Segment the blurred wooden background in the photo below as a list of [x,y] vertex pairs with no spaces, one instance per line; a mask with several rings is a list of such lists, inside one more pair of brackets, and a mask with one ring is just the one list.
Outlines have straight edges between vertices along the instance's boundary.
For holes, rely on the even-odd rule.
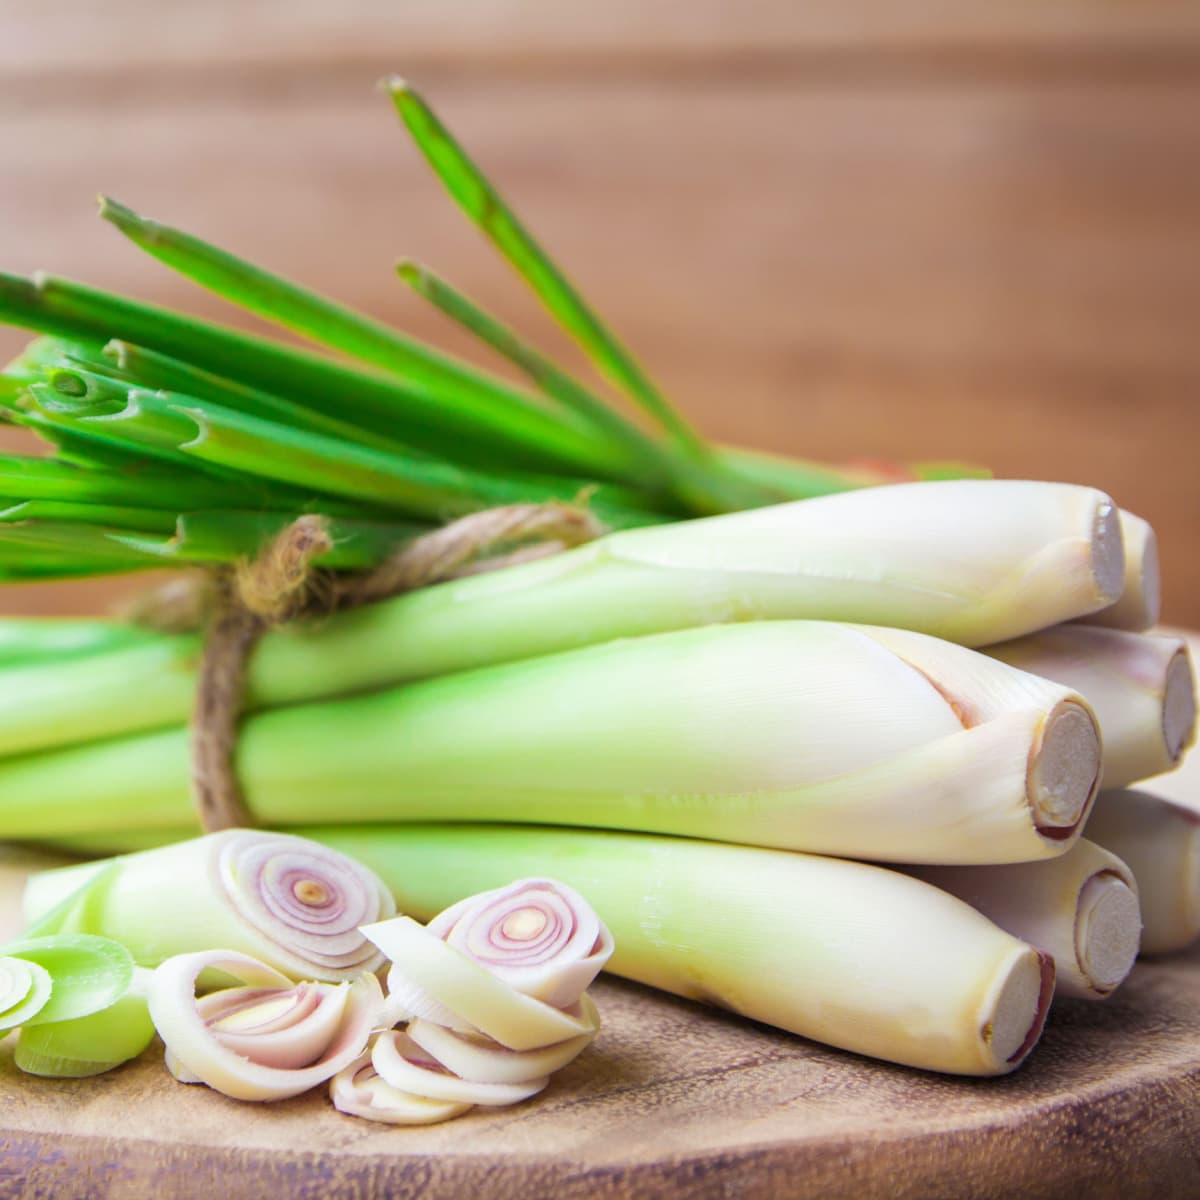
[[[415,79],[540,236],[710,435],[820,458],[973,459],[1001,473],[1098,484],[1158,527],[1164,556],[1167,619],[1200,627],[1200,101],[1200,4],[793,2],[789,0],[615,0],[588,6],[543,0],[172,1],[0,1],[0,265],[14,271],[42,267],[230,320],[210,298],[141,256],[92,214],[100,190],[449,346],[466,347],[392,279],[391,262],[402,254],[423,259],[570,358],[535,307],[440,192],[372,83],[393,70]],[[109,601],[114,585],[2,589],[2,610],[85,610]],[[0,354],[15,352],[23,336],[0,329]]]

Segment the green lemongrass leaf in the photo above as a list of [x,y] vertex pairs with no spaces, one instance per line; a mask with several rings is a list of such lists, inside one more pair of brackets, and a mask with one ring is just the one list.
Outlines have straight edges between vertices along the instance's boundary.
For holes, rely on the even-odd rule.
[[[325,448],[327,460],[368,456],[372,461],[393,459],[381,451],[361,446],[344,446],[340,441],[220,408],[194,399],[133,389],[129,391],[107,389],[96,397],[67,394],[47,384],[33,384],[27,391],[38,408],[17,418],[49,437],[60,435],[70,454],[80,449],[114,471],[136,472],[146,456],[159,460],[155,465],[160,474],[169,463],[172,477],[181,472],[185,492],[196,476],[217,486],[226,503],[269,508],[278,511],[302,512],[315,508],[358,513],[361,506],[326,500],[319,494],[331,490],[307,483],[312,473],[290,468],[287,462],[268,464],[255,461],[255,450],[246,448],[233,431],[224,447],[191,445],[202,433],[192,413],[206,414],[205,420],[233,430],[254,429],[263,435],[250,441],[266,454],[291,453],[279,447],[313,441]],[[188,506],[171,483],[157,492],[160,503],[171,503],[176,511]],[[285,486],[300,481],[300,488]]]
[[70,1020],[25,1025],[19,1033],[14,1055],[15,1065],[25,1073],[54,1078],[82,1078],[100,1074],[139,1056],[151,1043],[155,1033],[145,996],[134,989],[100,1011]]
[[58,663],[142,644],[158,635],[122,622],[97,619],[49,617],[0,617],[0,669],[40,663]]
[[661,468],[661,460],[669,457],[653,440],[606,403],[527,343],[501,322],[425,267],[410,261],[402,261],[396,266],[397,275],[419,295],[521,369],[541,391],[604,432],[621,441],[645,463],[652,463]]
[[405,81],[392,77],[387,85],[396,109],[422,153],[460,208],[485,234],[532,289],[552,316],[576,339],[606,376],[664,426],[680,446],[699,458],[708,454],[704,443],[533,238],[485,176],[422,99]]
[[[181,514],[171,537],[148,537],[135,534],[111,534],[115,540],[140,552],[180,563],[233,563],[254,556],[275,536],[291,523],[293,517],[279,514],[238,511],[213,511]],[[334,544],[330,551],[315,558],[314,564],[331,569],[354,570],[376,566],[412,538],[430,530],[433,526],[414,523],[381,523],[341,519],[326,522]]]
[[23,959],[41,966],[51,977],[53,985],[50,997],[37,1013],[25,1019],[24,1025],[73,1020],[105,1009],[127,992],[133,977],[134,963],[129,951],[120,943],[110,938],[91,934],[65,933],[22,939],[2,947],[5,956]]
[[[60,394],[43,401],[50,417],[125,443],[133,443],[166,459],[196,460],[227,473],[254,475],[305,488],[380,505],[400,513],[437,521],[499,504],[552,500],[569,501],[590,485],[585,481],[515,474],[492,475],[432,459],[402,456],[342,442],[191,399],[134,389],[120,412],[95,414],[88,400]],[[602,486],[593,493],[592,505],[604,520],[621,525],[651,523],[657,519],[638,494]],[[31,389],[43,404],[42,384]]]
[[169,511],[107,505],[41,500],[23,501],[0,497],[0,524],[28,521],[73,523],[112,526],[149,533],[171,533],[175,527],[175,517]]
[[69,281],[40,274],[32,281],[0,273],[0,320],[45,332],[130,341],[288,398],[334,418],[348,420],[389,437],[400,437],[423,450],[450,454],[465,461],[591,472],[605,478],[621,478],[621,464],[588,433],[567,427],[549,413],[503,406],[450,404],[392,378],[355,369],[329,359]]
[[[120,364],[120,378],[71,364],[46,366],[46,377],[55,389],[66,395],[86,398],[97,403],[123,404],[129,392],[140,387],[155,390],[167,389],[178,395],[191,395],[201,401],[212,401],[248,414],[317,433],[383,449],[397,449],[397,442],[347,421],[339,420],[258,389],[245,386],[150,350],[131,348],[124,342],[110,342],[115,358],[106,360],[111,367]],[[135,361],[139,370],[127,370]]]
[[349,506],[326,499],[319,505],[312,494],[296,491],[256,477],[246,477],[237,481],[219,480],[196,471],[149,466],[136,458],[137,446],[131,446],[128,453],[114,456],[112,468],[83,467],[55,459],[0,455],[0,496],[91,505],[106,505],[161,509],[172,513],[229,507],[268,510],[285,514],[323,509],[362,516],[361,506]]
[[81,568],[104,573],[151,568],[157,564],[148,556],[111,539],[108,534],[114,531],[105,526],[33,521],[0,525],[0,566],[9,571],[26,567],[36,572],[39,568],[59,568],[68,575]]
[[151,256],[227,300],[325,346],[394,374],[441,404],[488,407],[507,405],[542,418],[545,410],[530,397],[373,319],[337,304],[182,231],[147,219],[108,197],[100,197],[100,214]]
[[628,453],[645,471],[643,486],[669,489],[690,511],[709,512],[752,506],[771,498],[756,487],[738,486],[723,473],[707,471],[691,458],[678,456],[649,436],[516,334],[516,333],[425,267],[411,262],[402,262],[396,267],[399,277],[425,299],[526,373],[541,391],[626,446]]

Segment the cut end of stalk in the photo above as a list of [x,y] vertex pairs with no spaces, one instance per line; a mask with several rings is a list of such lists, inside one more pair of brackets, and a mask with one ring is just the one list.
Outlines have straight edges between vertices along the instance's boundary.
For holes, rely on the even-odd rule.
[[1115,603],[1121,596],[1125,583],[1125,552],[1119,510],[1109,499],[1098,504],[1094,515],[1091,542],[1091,571],[1098,591],[1104,598],[1105,604]]
[[1046,838],[1065,841],[1073,836],[1085,818],[1098,788],[1101,764],[1101,743],[1097,723],[1090,710],[1074,700],[1063,700],[1055,706],[1045,720],[1040,739],[1031,756],[1028,775],[1028,795],[1037,829]]
[[1163,701],[1163,735],[1168,756],[1173,764],[1178,762],[1183,752],[1192,742],[1195,736],[1197,712],[1195,682],[1189,654],[1182,648],[1172,659],[1167,669]]
[[1015,959],[1006,978],[998,989],[995,1001],[985,1021],[983,1035],[997,1067],[1011,1069],[1019,1065],[1040,1038],[1054,989],[1054,965],[1051,957],[1030,948]]
[[1114,871],[1101,871],[1090,877],[1080,891],[1075,918],[1075,944],[1077,963],[1097,993],[1107,995],[1119,985],[1131,970],[1139,950],[1142,925],[1139,901],[1136,892]]

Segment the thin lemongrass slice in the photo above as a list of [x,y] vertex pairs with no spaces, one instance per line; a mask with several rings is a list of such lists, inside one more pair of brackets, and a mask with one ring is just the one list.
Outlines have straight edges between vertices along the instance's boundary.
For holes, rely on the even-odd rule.
[[456,1032],[432,1021],[417,1019],[411,1021],[405,1031],[414,1043],[455,1075],[466,1080],[486,1083],[519,1084],[531,1079],[550,1075],[570,1063],[590,1044],[599,1028],[599,1014],[590,998],[585,993],[579,1000],[579,1016],[591,1026],[590,1030],[569,1039],[543,1047],[520,1052],[507,1049],[490,1040]]
[[1091,624],[1139,632],[1150,628],[1158,622],[1161,608],[1160,566],[1156,535],[1150,523],[1122,509],[1120,521],[1125,548],[1124,585],[1119,597],[1114,603],[1082,619]]
[[395,108],[427,161],[461,209],[484,233],[539,298],[550,314],[577,340],[605,375],[666,428],[680,447],[701,458],[708,454],[700,438],[542,249],[483,174],[424,101],[406,82],[395,76],[387,83]]
[[997,866],[912,868],[911,874],[965,901],[1008,932],[1053,957],[1056,967],[1056,994],[1086,999],[1103,999],[1116,989],[1129,973],[1137,956],[1142,925],[1136,883],[1131,869],[1114,854],[1082,838],[1068,852],[1055,860]]
[[1144,927],[1141,948],[1144,954],[1161,954],[1182,950],[1200,938],[1200,812],[1140,790],[1101,792],[1087,826],[1087,836],[1124,860],[1138,881]]
[[955,898],[905,875],[856,862],[683,839],[574,830],[449,824],[361,828],[329,827],[309,830],[327,843],[360,856],[389,880],[406,910],[429,918],[460,896],[500,885],[516,872],[545,872],[586,894],[617,942],[610,971],[843,1048],[909,1065],[961,1074],[1003,1074],[1018,1065],[1039,1037],[1053,986],[1053,964]]
[[[971,644],[994,642],[1085,611],[1097,602],[1097,580],[1119,580],[1120,545],[1107,496],[1087,488],[1003,481],[964,481],[880,488],[717,518],[619,533],[549,558],[424,589],[304,627],[267,634],[249,664],[246,703],[251,710],[338,696],[618,639],[714,623],[804,617],[906,626]],[[114,654],[85,668],[75,663],[48,665],[36,686],[0,690],[0,751],[9,754],[96,736],[108,736],[186,721],[194,692],[194,643],[184,642],[165,680],[157,655]]]
[[95,1013],[70,1020],[24,1026],[20,1031],[14,1054],[15,1064],[26,1073],[55,1078],[78,1078],[101,1074],[137,1057],[150,1045],[155,1031],[149,1015],[144,983],[139,983],[109,1006]]
[[49,999],[52,988],[52,980],[49,971],[38,963],[20,957],[0,956],[0,1031],[10,1030],[19,1026],[42,1009]]
[[[380,967],[383,958],[359,932],[357,926],[389,917],[395,911],[391,896],[379,879],[355,861],[300,838],[239,828],[115,860],[112,874],[80,920],[89,932],[102,932],[123,942],[141,965],[153,966],[174,955],[219,945],[252,955],[295,979],[343,980]],[[84,864],[36,875],[27,883],[24,902],[27,919],[33,920],[84,883],[100,864]]]
[[74,933],[63,933],[25,938],[2,947],[6,959],[20,959],[37,967],[49,975],[52,985],[50,994],[37,1010],[24,1016],[23,1025],[70,1021],[106,1009],[128,991],[134,975],[134,962],[129,952],[123,945],[108,937]]
[[344,1068],[330,1082],[330,1097],[336,1109],[345,1114],[383,1123],[399,1125],[423,1125],[439,1123],[469,1111],[471,1104],[432,1100],[393,1088],[381,1078],[372,1063],[368,1052]]
[[[238,767],[250,808],[264,823],[289,825],[315,821],[498,820],[634,829],[907,862],[1021,861],[1053,856],[1067,849],[1094,793],[1101,755],[1094,717],[1077,693],[960,647],[903,631],[782,620],[707,628],[621,641],[331,702],[270,711],[250,718],[241,727]],[[193,819],[186,731],[171,730],[0,762],[0,817],[11,836],[34,837],[184,825]]]
[[408,917],[398,917],[363,927],[363,932],[391,961],[388,983],[389,992],[393,990],[392,976],[414,980],[419,988],[474,1029],[512,1050],[531,1050],[572,1038],[588,1031],[584,1020],[521,993]]
[[388,1031],[379,1034],[372,1051],[372,1063],[379,1075],[393,1088],[437,1100],[491,1106],[505,1106],[518,1103],[544,1090],[549,1081],[548,1076],[532,1078],[517,1084],[485,1083],[462,1079],[451,1073],[434,1060],[404,1032]]
[[[293,985],[292,981],[254,958],[228,950],[210,950],[171,957],[159,966],[148,986],[149,1009],[155,1028],[173,1058],[195,1078],[235,1099],[262,1101],[290,1098],[328,1080],[361,1055],[381,1012],[382,997],[374,975],[362,973],[349,982]],[[214,969],[268,993],[263,1000],[267,1028],[255,1034],[253,1022],[258,1013],[242,1009],[245,1030],[229,1039],[221,1028],[221,1016],[209,1022],[195,997],[197,979],[205,969]],[[317,989],[316,1005],[299,1009],[293,1022],[271,1020],[279,1015],[272,1001],[296,994],[297,988]],[[328,1036],[315,1058],[304,1025],[314,1020]],[[337,1016],[333,1023],[326,1020],[329,1008]],[[278,1048],[281,1042],[287,1047],[282,1054]]]
[[575,1005],[612,955],[613,939],[582,895],[555,880],[529,879],[462,900],[436,916],[428,925],[430,931],[485,967],[519,991],[562,1009]]
[[1196,735],[1196,685],[1186,641],[1182,637],[1148,635],[1071,623],[986,649],[987,654],[1020,669],[1043,676],[1080,692],[1091,704],[1099,721],[1103,742],[1103,780],[1105,788],[1119,788],[1173,770]]

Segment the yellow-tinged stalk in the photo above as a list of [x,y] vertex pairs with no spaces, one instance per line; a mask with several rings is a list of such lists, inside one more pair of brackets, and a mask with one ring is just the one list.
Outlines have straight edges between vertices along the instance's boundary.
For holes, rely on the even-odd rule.
[[1022,670],[1040,675],[1080,692],[1092,706],[1099,721],[1103,742],[1103,786],[1117,789],[1174,769],[1195,738],[1197,709],[1194,676],[1187,643],[1182,637],[1146,635],[1078,624],[1067,624],[986,649],[987,654]]
[[1138,881],[1144,925],[1142,953],[1159,954],[1183,949],[1200,937],[1200,813],[1141,790],[1101,792],[1087,826],[1088,837],[1124,859]]
[[[1092,710],[1076,692],[960,647],[908,631],[827,623],[775,621],[705,628],[627,640],[432,680],[358,698],[274,711],[247,719],[239,734],[238,773],[252,813],[264,824],[289,825],[327,821],[481,820],[630,829],[903,862],[1006,862],[1051,857],[1067,849],[1090,805],[1099,770],[1100,746]],[[179,730],[0,763],[0,820],[11,837],[41,838],[186,825],[192,818],[186,735]]]
[[1125,979],[1137,956],[1141,929],[1137,887],[1132,870],[1114,854],[1082,838],[1066,854],[1049,861],[975,867],[911,867],[913,875],[961,899],[1006,930],[1053,957],[1056,967],[1056,994],[1088,999],[1104,999]]
[[1138,632],[1151,628],[1159,621],[1161,600],[1160,567],[1156,538],[1153,528],[1142,518],[1121,510],[1120,523],[1125,552],[1124,581],[1119,598],[1112,604],[1080,619],[1090,624]]
[[894,871],[844,860],[682,839],[576,830],[464,825],[309,828],[310,835],[365,861],[394,888],[400,909],[425,919],[467,894],[502,884],[516,873],[549,873],[581,892],[613,933],[616,949],[608,969],[655,987],[734,1010],[748,1017],[848,1050],[927,1069],[969,1075],[1001,1075],[1018,1065],[1039,1035],[1054,976],[1052,963],[951,895]]

